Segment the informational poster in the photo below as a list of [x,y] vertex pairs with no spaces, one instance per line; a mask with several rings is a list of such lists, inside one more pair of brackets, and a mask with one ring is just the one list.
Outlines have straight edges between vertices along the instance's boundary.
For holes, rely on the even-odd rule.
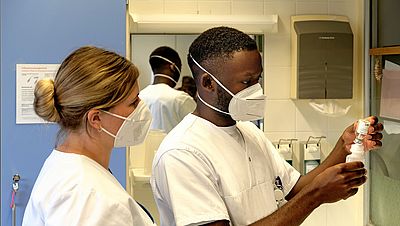
[[23,124],[46,123],[38,116],[37,116],[33,109],[34,93],[35,86],[38,81],[42,79],[54,79],[54,78],[60,64],[17,64],[16,67],[16,124]]

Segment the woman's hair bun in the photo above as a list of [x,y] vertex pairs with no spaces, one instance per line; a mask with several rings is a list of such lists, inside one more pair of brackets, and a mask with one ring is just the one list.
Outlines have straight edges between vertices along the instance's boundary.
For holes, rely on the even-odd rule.
[[59,122],[60,120],[60,114],[57,108],[56,104],[57,102],[55,93],[54,81],[51,79],[43,79],[38,81],[35,87],[34,94],[34,109],[37,115],[39,116],[43,119],[50,122]]

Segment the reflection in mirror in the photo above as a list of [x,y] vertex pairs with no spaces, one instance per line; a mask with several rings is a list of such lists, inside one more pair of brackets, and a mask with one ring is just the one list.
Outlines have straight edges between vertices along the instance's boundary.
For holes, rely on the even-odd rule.
[[163,46],[168,46],[172,48],[177,51],[181,59],[182,63],[181,75],[176,87],[181,87],[182,81],[182,76],[188,76],[192,77],[190,70],[188,66],[186,57],[188,52],[189,46],[198,35],[186,35],[182,34],[178,35],[171,34],[167,35],[151,35],[135,34],[131,36],[132,50],[131,49],[132,54],[131,58],[135,65],[139,68],[140,74],[139,81],[141,90],[146,86],[151,84],[153,80],[151,68],[149,62],[149,57],[151,52],[158,47]]

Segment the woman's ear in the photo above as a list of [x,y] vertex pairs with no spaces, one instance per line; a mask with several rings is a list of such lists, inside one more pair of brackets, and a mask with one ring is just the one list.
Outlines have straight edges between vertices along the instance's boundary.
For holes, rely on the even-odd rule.
[[101,128],[101,123],[100,110],[96,109],[91,109],[87,114],[87,122],[90,127],[91,128],[96,129],[94,130],[100,131],[102,127]]

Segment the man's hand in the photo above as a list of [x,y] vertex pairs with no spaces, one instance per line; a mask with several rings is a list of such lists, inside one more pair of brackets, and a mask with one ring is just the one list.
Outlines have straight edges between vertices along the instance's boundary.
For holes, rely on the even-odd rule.
[[367,179],[365,175],[366,171],[362,162],[350,162],[348,163],[344,163],[338,164],[328,168],[314,178],[310,185],[312,190],[315,190],[316,194],[316,198],[322,203],[330,203],[338,201],[342,199],[346,199],[352,196],[357,193],[358,187],[364,183]]
[[[378,122],[378,118],[375,116],[371,116],[367,118],[366,119],[370,122],[370,126],[368,130],[368,134],[365,138],[364,143],[365,149],[366,151],[371,150],[378,148],[382,146],[382,142],[381,141],[383,137],[382,132],[383,128],[383,124]],[[357,126],[358,121],[346,128],[342,135],[342,138],[345,144],[347,152],[348,150],[349,152],[350,148],[350,147],[353,142],[355,138],[355,133]]]

